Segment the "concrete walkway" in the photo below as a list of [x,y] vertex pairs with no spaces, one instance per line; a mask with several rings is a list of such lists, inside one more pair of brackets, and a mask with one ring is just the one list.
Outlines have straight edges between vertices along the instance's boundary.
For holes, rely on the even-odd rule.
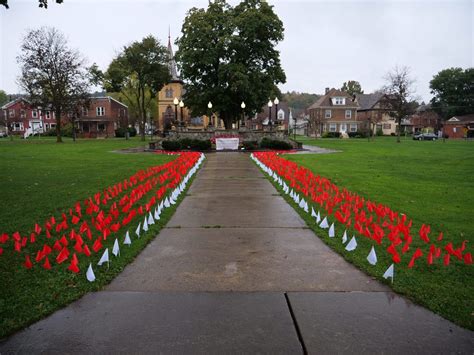
[[0,353],[19,352],[76,353],[306,353],[471,353],[474,348],[473,334],[398,296],[345,261],[320,241],[263,176],[246,154],[234,153],[209,154],[186,197],[167,226],[147,248],[104,291],[91,294],[13,336],[0,346]]

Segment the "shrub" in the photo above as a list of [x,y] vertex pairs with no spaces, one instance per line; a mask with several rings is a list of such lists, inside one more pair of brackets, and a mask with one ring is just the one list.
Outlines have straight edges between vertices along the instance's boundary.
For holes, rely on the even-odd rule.
[[265,137],[261,140],[260,145],[261,149],[262,148],[280,150],[289,150],[293,148],[291,144],[287,142],[280,140],[272,139]]
[[115,130],[115,136],[118,137],[125,137],[127,130],[125,127],[120,127]]
[[380,127],[378,130],[377,128],[376,135],[377,136],[383,136],[383,131]]
[[322,138],[340,138],[340,132],[325,132],[322,134]]
[[[205,140],[193,139],[191,143],[191,149],[194,150],[199,151],[203,151],[210,150],[211,148],[211,144],[210,140]],[[181,145],[183,146],[182,142]]]
[[242,144],[243,148],[246,150],[254,150],[258,148],[258,142],[256,141],[244,141]]
[[181,146],[181,149],[187,149],[191,150],[194,144],[195,139],[189,138],[183,138],[178,140]]
[[181,146],[179,141],[175,140],[163,140],[162,143],[162,147],[164,150],[173,151],[177,151],[181,149]]

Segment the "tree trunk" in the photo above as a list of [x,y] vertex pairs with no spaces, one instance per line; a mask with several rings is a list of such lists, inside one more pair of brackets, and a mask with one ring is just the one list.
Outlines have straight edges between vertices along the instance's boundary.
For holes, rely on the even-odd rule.
[[57,143],[62,143],[61,130],[61,111],[62,110],[58,109],[55,111],[56,119],[56,129],[57,139]]
[[76,142],[76,137],[75,124],[75,120],[73,116],[72,118],[72,130],[73,142]]

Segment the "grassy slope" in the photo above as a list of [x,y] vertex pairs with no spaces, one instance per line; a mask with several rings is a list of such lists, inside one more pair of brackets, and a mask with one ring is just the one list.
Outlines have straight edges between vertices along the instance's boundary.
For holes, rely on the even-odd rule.
[[[80,141],[75,144],[70,141],[59,145],[43,138],[41,142],[0,140],[0,193],[1,197],[0,212],[0,233],[17,231],[29,232],[36,221],[43,221],[52,214],[57,214],[73,206],[75,202],[118,182],[130,176],[140,169],[170,161],[174,157],[149,154],[122,154],[112,153],[113,150],[142,145],[138,140],[117,140]],[[83,259],[80,265],[81,273],[74,275],[61,266],[48,271],[37,266],[32,270],[27,270],[21,265],[23,260],[6,251],[0,258],[0,338],[39,319],[76,299],[86,292],[99,289],[106,284],[126,266],[152,238],[171,216],[175,208],[170,208],[165,211],[159,223],[154,225],[146,236],[137,240],[132,232],[132,246],[126,248],[121,245],[122,251],[121,257],[112,262],[108,271],[103,269],[96,273],[97,281],[91,284],[85,280],[84,274],[89,262]],[[94,255],[90,260],[96,263],[101,255]],[[109,238],[106,242],[113,243],[114,238]],[[122,235],[125,231],[119,231],[118,235]]]
[[[414,220],[414,225],[417,229],[423,222],[431,225],[433,237],[438,236],[437,231],[444,231],[445,236],[442,246],[451,240],[456,248],[465,239],[470,241],[467,250],[473,252],[474,234],[473,202],[474,188],[473,180],[474,172],[474,143],[461,141],[435,142],[422,142],[405,140],[398,144],[391,138],[378,138],[369,143],[365,140],[315,140],[301,139],[304,143],[341,150],[341,153],[321,155],[289,155],[285,157],[309,168],[319,175],[331,178],[333,182],[372,200],[388,205],[393,209],[404,213]],[[437,260],[435,265],[428,267],[424,256],[411,271],[404,266],[397,267],[393,289],[408,296],[412,299],[451,320],[467,328],[474,329],[474,268],[456,261],[449,267],[440,266],[442,260]],[[323,237],[327,244],[340,252],[344,257],[369,273],[381,279],[381,275],[390,262],[387,253],[379,248],[378,255],[380,262],[376,267],[370,266],[365,259],[370,249],[371,242],[360,238],[358,252],[349,253],[344,250],[339,238],[333,240]],[[418,235],[414,235],[414,246],[422,246],[425,251],[427,247],[419,239]],[[402,263],[407,266],[411,253],[402,259]],[[314,227],[314,223],[309,217],[304,216],[308,223]]]

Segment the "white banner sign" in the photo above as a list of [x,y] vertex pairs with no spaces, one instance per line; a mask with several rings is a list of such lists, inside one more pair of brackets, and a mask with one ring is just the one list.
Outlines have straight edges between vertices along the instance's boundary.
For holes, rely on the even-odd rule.
[[239,142],[239,138],[216,138],[216,150],[238,150]]

